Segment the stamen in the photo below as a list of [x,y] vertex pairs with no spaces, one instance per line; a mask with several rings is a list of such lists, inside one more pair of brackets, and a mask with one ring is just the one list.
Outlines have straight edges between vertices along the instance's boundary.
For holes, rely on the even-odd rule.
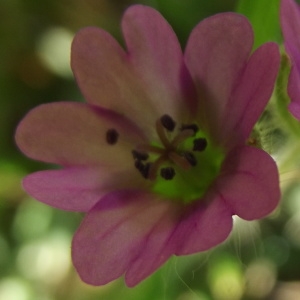
[[182,156],[181,156],[175,152],[172,152],[168,153],[168,158],[173,162],[180,167],[185,170],[189,170],[191,168],[191,164]]
[[193,153],[187,151],[182,153],[184,157],[191,165],[191,166],[195,166],[197,165],[197,161],[196,158]]
[[[179,131],[175,136],[167,133],[167,131],[172,132],[176,126],[175,122],[169,115],[165,114],[159,119],[155,123],[157,133],[161,143],[161,146],[157,146],[146,144],[141,144],[136,146],[132,153],[135,162],[135,166],[139,171],[143,177],[152,181],[156,179],[158,171],[160,170],[160,175],[167,180],[172,179],[175,175],[175,170],[171,165],[176,165],[184,170],[188,170],[193,166],[197,166],[197,160],[192,151],[187,151],[179,149],[177,147],[189,138],[194,136],[199,129],[196,124],[184,124],[181,126]],[[206,138],[198,138],[193,140],[194,144],[193,151],[203,151],[207,144]],[[152,159],[152,154],[156,156],[155,160],[151,162],[147,162],[151,154],[151,161]],[[167,164],[167,167],[161,168],[161,166]]]
[[141,172],[142,172],[145,166],[142,161],[138,160],[136,160],[135,163],[135,167]]
[[136,150],[132,150],[132,154],[134,159],[141,160],[147,160],[149,157],[148,153],[144,152],[140,152]]
[[174,129],[176,125],[175,121],[168,115],[166,114],[164,115],[160,118],[161,123],[165,129],[166,128],[168,131],[172,132]]
[[195,134],[198,132],[199,128],[196,124],[182,124],[181,128],[179,128],[183,131],[184,130],[190,129],[194,131],[194,135]]
[[109,129],[106,133],[106,140],[108,144],[112,145],[116,144],[118,140],[119,134],[116,130],[112,128],[113,129]]
[[157,175],[157,172],[159,168],[166,160],[166,159],[165,155],[159,157],[154,161],[155,162],[151,164],[149,171],[148,178],[153,181],[153,179],[154,181]]
[[162,168],[160,172],[160,174],[164,179],[169,180],[173,179],[175,175],[175,171],[174,168],[170,167],[165,167],[167,168]]
[[151,165],[151,163],[147,163],[145,164],[141,161],[140,160],[136,160],[135,162],[135,166],[139,171],[144,178],[147,179],[149,176],[149,172]]
[[171,144],[174,148],[177,148],[177,146],[188,138],[193,136],[194,135],[194,131],[191,129],[187,129],[183,131],[178,134],[173,140]]
[[149,178],[149,174],[150,170],[152,164],[150,163],[146,163],[142,174],[146,179]]
[[193,141],[193,151],[204,151],[206,149],[207,145],[207,140],[204,138],[198,138]]
[[155,146],[143,144],[141,144],[136,146],[136,150],[139,152],[146,153],[153,153],[161,155],[165,153],[165,150],[162,148]]
[[162,123],[161,120],[157,120],[156,123],[156,130],[159,137],[164,147],[168,149],[169,147],[170,149],[170,143],[165,133],[165,131]]

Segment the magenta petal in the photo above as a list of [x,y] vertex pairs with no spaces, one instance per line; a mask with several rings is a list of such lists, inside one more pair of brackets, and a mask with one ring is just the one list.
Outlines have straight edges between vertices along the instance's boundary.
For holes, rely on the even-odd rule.
[[103,192],[98,189],[99,183],[94,181],[98,180],[98,176],[95,176],[95,172],[91,171],[74,168],[74,169],[44,171],[33,173],[24,178],[23,182],[23,186],[27,193],[38,200],[54,207],[67,210],[78,211],[87,211],[93,207],[96,204]]
[[[178,214],[177,206],[172,206],[172,203],[153,203],[147,210],[150,215],[152,215],[152,221],[156,222],[144,238],[140,252],[131,263],[126,273],[125,278],[126,284],[129,286],[134,286],[147,277],[161,266],[174,252],[174,245],[169,240],[171,235],[176,227],[176,218]],[[154,198],[152,201],[156,201]]]
[[133,286],[156,270],[171,254],[170,251],[165,250],[164,245],[174,229],[174,224],[176,224],[178,209],[172,202],[156,199],[154,195],[140,192],[130,192],[122,191],[109,194],[102,199],[87,215],[74,237],[72,248],[72,255],[74,264],[82,280],[90,284],[97,285],[103,285],[119,277],[127,271],[126,281],[129,286]]
[[289,55],[291,55],[293,61],[297,66],[299,72],[300,70],[300,38],[299,40],[300,32],[300,6],[293,0],[281,0],[280,15],[281,25],[286,49]]
[[223,242],[229,235],[232,229],[232,210],[216,191],[212,190],[206,195],[204,199],[199,199],[195,205],[191,205],[189,209],[182,218],[180,223],[174,233],[173,237],[177,242],[178,246],[175,255],[183,255],[195,253],[200,251],[204,251]]
[[291,0],[281,0],[280,16],[282,29],[284,40],[285,48],[291,59],[292,65],[291,73],[290,73],[288,85],[288,93],[291,99],[291,104],[289,105],[289,109],[293,116],[299,120],[300,120],[300,7],[295,1]]
[[[87,104],[71,102],[61,102],[42,105],[30,111],[20,123],[17,129],[16,136],[16,141],[22,152],[34,159],[58,164],[66,166],[73,165],[101,165],[124,168],[132,168],[133,162],[131,151],[136,144],[145,142],[145,139],[139,129],[126,119],[110,111],[93,107]],[[108,144],[106,137],[107,131],[114,129],[120,134],[117,143],[113,145]]]
[[229,101],[222,117],[223,123],[221,134],[223,143],[229,145],[233,142],[244,142],[249,136],[255,124],[262,113],[272,94],[280,64],[280,54],[277,44],[273,43],[265,43],[252,54],[245,69],[241,75],[237,85]]
[[159,110],[163,114],[169,114],[174,118],[180,120],[183,113],[187,111],[187,105],[193,107],[191,102],[195,100],[194,87],[190,76],[184,64],[182,50],[175,33],[171,27],[162,16],[159,12],[149,7],[141,5],[133,5],[125,13],[122,22],[122,27],[127,46],[130,61],[133,65],[136,72],[145,84],[152,102]]
[[241,74],[245,67],[252,48],[253,40],[253,32],[250,24],[244,16],[233,13],[223,13],[208,18],[199,23],[194,29],[191,34],[186,47],[185,56],[185,60],[189,70],[197,86],[200,97],[199,110],[200,119],[217,141],[219,133],[223,131],[222,124],[222,119],[233,90],[238,82]]
[[270,155],[260,149],[246,146],[236,148],[230,152],[223,165],[222,170],[222,174],[216,184],[216,188],[229,206],[232,207],[233,213],[244,219],[249,220],[258,219],[264,217],[273,211],[278,204],[280,199],[279,178],[277,167],[275,162]]
[[[291,103],[289,105],[289,110],[292,114],[297,120],[300,120],[300,63],[299,66],[299,71],[296,66],[292,66],[292,68],[289,76],[288,87],[288,93],[291,99]],[[299,57],[300,55],[300,50],[299,52]]]
[[125,12],[122,24],[125,39],[128,49],[128,53],[119,45],[113,37],[106,32],[98,28],[86,28],[78,32],[74,39],[72,46],[71,59],[72,68],[81,91],[89,103],[108,108],[123,114],[138,124],[149,137],[153,137],[153,130],[156,120],[164,114],[168,114],[179,121],[187,113],[188,108],[192,109],[195,104],[195,90],[190,76],[184,64],[181,48],[174,32],[170,26],[160,14],[152,8],[140,5],[133,5]]
[[44,171],[38,172],[31,174],[24,178],[23,185],[28,194],[40,201],[57,208],[72,211],[76,211],[87,212],[96,204],[103,195],[113,190],[117,189],[134,187],[139,186],[142,190],[145,185],[145,181],[135,169],[130,170],[126,170],[107,168],[103,167],[99,168],[87,167],[72,167],[67,169]]
[[153,125],[160,114],[152,103],[147,92],[147,88],[142,83],[135,72],[127,56],[127,54],[112,36],[101,29],[90,27],[81,30],[77,33],[72,43],[71,60],[71,65],[78,84],[87,102],[102,107],[108,108],[126,116],[139,125],[144,132],[149,136],[153,136]]

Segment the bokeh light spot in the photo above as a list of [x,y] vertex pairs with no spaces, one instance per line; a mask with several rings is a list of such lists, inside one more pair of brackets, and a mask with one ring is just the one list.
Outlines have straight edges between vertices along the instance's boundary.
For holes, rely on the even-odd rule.
[[19,206],[14,219],[13,228],[13,232],[15,236],[18,240],[27,240],[31,238],[37,237],[45,233],[49,227],[52,219],[53,213],[53,209],[47,206],[32,199],[25,199]]
[[70,65],[70,52],[72,40],[74,35],[68,30],[64,28],[56,27],[55,28],[51,28],[47,31],[44,34],[38,42],[37,49],[37,53],[40,58],[47,68],[57,75],[66,78],[72,78],[72,73]]
[[266,259],[258,259],[250,264],[247,269],[245,273],[246,285],[246,293],[247,295],[256,299],[264,299],[270,293],[274,286],[276,282],[276,266],[270,261]]
[[17,258],[17,266],[22,274],[29,279],[35,279],[48,285],[56,285],[64,279],[68,272],[71,266],[70,255],[71,234],[60,231],[58,232],[53,232],[48,237],[41,240],[36,240],[32,242],[24,244],[20,249]]
[[7,300],[32,300],[32,292],[29,286],[25,281],[20,279],[16,277],[7,277],[7,278],[1,281],[0,282],[0,299]]
[[244,292],[244,280],[240,266],[239,262],[232,256],[223,254],[213,259],[208,271],[208,280],[210,288],[215,300],[241,300]]

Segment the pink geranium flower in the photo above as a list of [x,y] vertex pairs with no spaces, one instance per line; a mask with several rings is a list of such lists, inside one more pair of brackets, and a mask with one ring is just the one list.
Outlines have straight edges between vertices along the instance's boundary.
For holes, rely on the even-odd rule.
[[42,105],[29,112],[17,128],[16,139],[21,150],[31,158],[61,165],[63,169],[38,172],[25,177],[23,185],[27,192],[37,199],[57,208],[87,213],[73,240],[72,247],[73,262],[80,276],[86,282],[95,285],[105,284],[125,274],[127,286],[134,286],[157,269],[172,255],[184,255],[206,250],[223,242],[231,232],[233,214],[248,220],[263,218],[277,206],[280,196],[277,167],[271,156],[259,148],[249,145],[252,129],[270,98],[278,70],[280,58],[277,44],[266,43],[250,55],[253,42],[253,33],[247,18],[234,13],[224,13],[205,19],[191,33],[184,54],[172,29],[159,13],[151,8],[138,5],[129,8],[124,14],[122,25],[127,50],[123,49],[107,32],[97,28],[86,28],[77,33],[72,46],[71,64],[79,86],[88,103],[62,102]]
[[285,48],[287,52],[290,57],[292,64],[291,72],[289,77],[288,88],[288,93],[291,99],[291,102],[289,106],[289,110],[296,119],[300,120],[300,6],[293,0],[282,0],[281,5],[280,14],[282,31],[284,39]]

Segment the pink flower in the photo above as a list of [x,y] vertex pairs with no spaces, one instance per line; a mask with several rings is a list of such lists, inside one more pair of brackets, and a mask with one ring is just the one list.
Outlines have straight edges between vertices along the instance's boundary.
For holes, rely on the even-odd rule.
[[231,232],[233,214],[250,221],[268,215],[277,206],[280,196],[277,167],[272,158],[263,150],[249,145],[249,136],[271,95],[278,70],[280,58],[277,44],[267,42],[250,56],[253,42],[253,33],[247,18],[234,13],[224,13],[205,19],[192,32],[183,55],[174,31],[156,10],[136,4],[124,13],[122,26],[127,52],[106,32],[97,28],[86,28],[77,33],[72,46],[71,64],[79,86],[88,103],[62,102],[42,105],[29,112],[18,127],[16,135],[17,144],[24,153],[34,159],[62,165],[64,169],[38,172],[24,178],[24,187],[29,194],[41,201],[57,208],[88,213],[73,239],[72,248],[73,262],[81,278],[89,284],[98,285],[105,284],[125,274],[127,286],[134,286],[157,269],[172,255],[184,255],[206,250],[223,242]]
[[291,103],[289,105],[289,110],[296,119],[300,120],[300,6],[293,0],[282,0],[280,12],[281,24],[284,40],[285,48],[287,52],[290,57],[292,64],[291,72],[289,77],[288,88],[288,93],[291,99]]

